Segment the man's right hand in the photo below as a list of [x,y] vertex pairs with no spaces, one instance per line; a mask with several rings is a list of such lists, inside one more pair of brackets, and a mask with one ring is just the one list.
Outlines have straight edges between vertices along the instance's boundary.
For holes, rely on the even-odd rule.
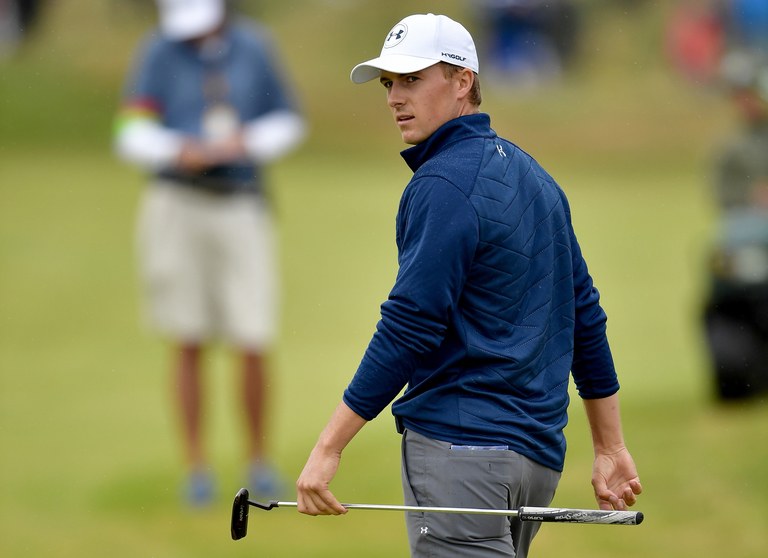
[[340,452],[323,450],[318,443],[312,451],[296,484],[297,490],[297,500],[299,512],[310,515],[339,515],[349,511],[341,505],[330,490],[329,485],[335,475],[339,465],[341,456]]
[[330,420],[320,435],[317,443],[311,453],[299,478],[296,483],[298,508],[299,512],[310,515],[338,515],[347,513],[347,509],[342,506],[328,488],[336,473],[340,463],[342,451],[352,439],[367,422],[353,411],[342,401],[337,407]]

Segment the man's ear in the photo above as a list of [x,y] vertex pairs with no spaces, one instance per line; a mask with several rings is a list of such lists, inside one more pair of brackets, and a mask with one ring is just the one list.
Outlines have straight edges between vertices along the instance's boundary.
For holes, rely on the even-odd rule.
[[455,76],[457,83],[460,97],[465,98],[470,92],[474,83],[475,75],[471,69],[467,68],[463,68]]

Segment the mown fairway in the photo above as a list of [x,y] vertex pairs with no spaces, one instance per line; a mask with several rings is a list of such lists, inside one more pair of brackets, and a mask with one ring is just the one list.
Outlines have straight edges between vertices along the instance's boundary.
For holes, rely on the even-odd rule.
[[[212,352],[208,433],[219,477],[217,505],[204,511],[187,509],[179,499],[180,459],[166,367],[166,347],[142,329],[133,255],[133,221],[143,182],[139,174],[113,160],[109,146],[110,121],[131,47],[144,25],[134,12],[120,12],[112,2],[73,1],[54,6],[34,45],[0,67],[0,557],[310,557],[389,558],[408,555],[401,515],[389,512],[352,512],[344,518],[306,518],[292,510],[252,511],[249,536],[238,543],[229,539],[230,500],[242,483],[239,412],[234,402],[233,363],[226,351]],[[484,107],[494,116],[494,127],[538,157],[569,194],[581,242],[609,315],[609,331],[622,381],[625,431],[646,489],[638,507],[647,517],[639,527],[544,525],[534,546],[535,556],[698,558],[702,557],[763,558],[768,547],[768,406],[764,400],[741,405],[717,406],[710,397],[707,361],[698,322],[706,247],[715,215],[707,195],[707,158],[720,136],[731,128],[730,110],[718,95],[682,84],[667,71],[660,56],[663,8],[603,9],[607,2],[593,1],[582,68],[559,88],[531,94],[486,85]],[[393,227],[400,191],[410,175],[396,152],[401,148],[376,85],[355,88],[345,81],[350,65],[378,51],[378,37],[404,13],[432,10],[460,16],[467,8],[460,2],[325,2],[304,0],[294,8],[268,3],[258,11],[275,29],[289,65],[294,68],[313,129],[307,147],[273,169],[274,198],[280,224],[284,307],[281,341],[274,355],[272,442],[275,458],[289,479],[294,479],[360,358],[396,270]],[[343,501],[400,503],[398,438],[387,411],[351,444],[333,488]],[[573,399],[566,470],[554,505],[591,508],[591,448],[578,397]],[[328,53],[321,61],[306,62],[308,52]]]

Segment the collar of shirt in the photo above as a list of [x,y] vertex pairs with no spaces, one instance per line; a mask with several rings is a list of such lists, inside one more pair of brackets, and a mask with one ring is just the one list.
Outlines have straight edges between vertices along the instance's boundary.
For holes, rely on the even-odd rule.
[[401,155],[413,172],[417,171],[425,162],[454,142],[471,137],[483,136],[494,137],[495,133],[490,127],[490,118],[488,114],[482,113],[477,113],[452,119],[441,126],[428,138],[423,142],[401,152]]

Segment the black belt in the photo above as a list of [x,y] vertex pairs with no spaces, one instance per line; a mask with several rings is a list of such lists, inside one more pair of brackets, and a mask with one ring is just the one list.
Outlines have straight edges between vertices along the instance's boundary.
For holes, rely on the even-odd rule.
[[213,176],[202,175],[196,176],[161,174],[158,175],[158,179],[165,182],[180,187],[185,187],[220,195],[229,195],[239,193],[250,193],[259,194],[261,190],[255,181],[239,181]]

